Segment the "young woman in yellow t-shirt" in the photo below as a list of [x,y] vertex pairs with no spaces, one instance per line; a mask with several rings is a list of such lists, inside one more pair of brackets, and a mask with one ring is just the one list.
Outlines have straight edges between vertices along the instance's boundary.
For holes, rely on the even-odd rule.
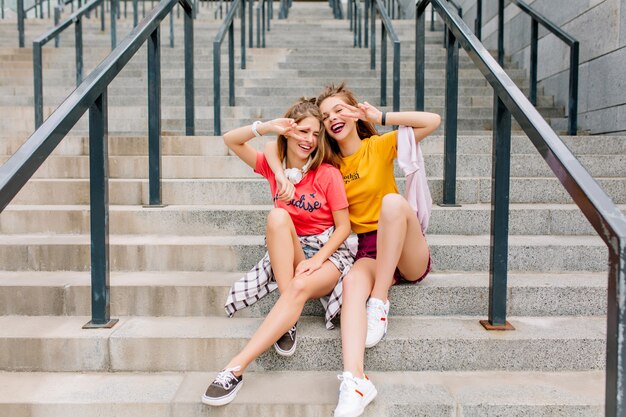
[[399,194],[394,175],[394,160],[397,155],[397,130],[379,136],[373,124],[412,126],[416,142],[420,141],[437,129],[440,123],[440,115],[424,112],[382,112],[366,102],[358,103],[352,92],[342,84],[338,86],[329,85],[318,98],[317,103],[323,115],[324,125],[330,140],[332,156],[339,159],[349,205],[349,213],[352,230],[359,236],[359,246],[354,265],[343,281],[343,298],[341,316],[341,330],[344,371],[339,377],[342,381],[339,400],[334,417],[359,416],[378,391],[364,374],[364,349],[375,345],[385,336],[389,311],[388,290],[394,284],[401,281],[415,283],[423,279],[430,270],[430,252],[419,221],[406,199]]

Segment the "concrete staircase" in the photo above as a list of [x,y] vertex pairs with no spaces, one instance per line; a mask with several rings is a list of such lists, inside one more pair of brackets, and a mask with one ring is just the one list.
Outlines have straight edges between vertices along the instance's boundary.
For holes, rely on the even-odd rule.
[[[172,50],[163,31],[163,196],[164,208],[147,208],[147,178],[145,50],[140,53],[110,88],[110,186],[111,314],[121,320],[113,329],[82,330],[90,315],[88,145],[86,120],[82,120],[0,216],[0,416],[329,416],[336,403],[341,358],[339,330],[325,331],[320,303],[308,302],[301,322],[297,354],[287,360],[269,350],[252,365],[236,402],[224,408],[210,408],[200,404],[200,396],[216,372],[245,344],[275,301],[275,293],[230,320],[225,318],[222,306],[229,286],[262,256],[264,224],[270,201],[267,185],[234,156],[213,133],[211,40],[219,25],[207,11],[195,21],[197,137],[183,137],[182,25],[177,20],[176,47]],[[433,207],[429,237],[435,270],[422,285],[393,287],[390,326],[386,339],[367,353],[366,368],[380,392],[365,416],[603,416],[606,315],[607,251],[524,134],[514,132],[511,189],[509,319],[516,332],[486,332],[477,321],[487,315],[491,155],[491,90],[462,52],[457,196],[462,208]],[[237,108],[223,107],[223,131],[253,120],[277,117],[300,95],[316,95],[327,82],[346,80],[362,99],[379,104],[379,82],[369,65],[369,50],[353,48],[347,21],[335,21],[326,3],[295,2],[287,21],[273,20],[267,49],[249,49],[247,70],[237,70]],[[23,143],[33,127],[31,51],[0,47],[0,164]],[[620,207],[626,207],[626,137],[577,136],[563,139]],[[62,49],[44,51],[49,71],[44,73],[44,94],[49,113],[73,87],[73,46],[64,37]],[[445,59],[440,32],[428,33],[426,109],[442,113]],[[403,42],[402,109],[412,109],[413,21],[393,21]],[[441,202],[443,138],[440,131],[422,142],[434,201]],[[85,69],[92,69],[108,51],[108,33],[100,34],[96,20],[85,33]],[[551,97],[540,97],[540,108],[546,116],[562,117],[562,109],[554,109]],[[15,28],[0,22],[0,34],[6,46],[16,39]],[[523,71],[507,70],[521,87],[528,85]],[[27,39],[38,34],[35,21],[29,21]],[[130,20],[121,19],[119,33],[128,33]],[[222,70],[223,85],[227,85],[226,63]],[[252,142],[260,147],[267,138]]]

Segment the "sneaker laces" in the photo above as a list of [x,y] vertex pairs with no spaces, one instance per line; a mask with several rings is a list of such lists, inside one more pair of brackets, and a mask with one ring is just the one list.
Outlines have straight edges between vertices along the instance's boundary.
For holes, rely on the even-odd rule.
[[294,339],[295,340],[296,327],[295,325],[290,329],[289,329],[287,333],[293,342]]
[[356,378],[353,376],[346,376],[343,374],[338,374],[337,377],[342,383],[340,385],[340,393],[344,392],[348,392],[348,390],[352,388],[356,388],[358,384],[357,383]]
[[218,373],[213,383],[221,385],[224,389],[229,390],[232,385],[232,381],[238,378],[232,373],[238,371],[242,368],[239,366],[231,368],[227,368],[222,371]]

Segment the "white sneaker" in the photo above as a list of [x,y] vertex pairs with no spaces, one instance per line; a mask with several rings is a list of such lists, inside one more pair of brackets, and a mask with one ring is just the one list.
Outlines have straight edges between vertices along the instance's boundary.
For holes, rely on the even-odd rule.
[[370,297],[367,302],[366,308],[367,318],[367,335],[365,345],[366,348],[371,348],[380,342],[386,334],[387,330],[389,307],[389,301],[383,304],[382,300]]
[[338,404],[333,415],[335,417],[356,417],[362,415],[366,406],[377,396],[377,390],[367,376],[363,379],[354,377],[351,373],[346,371],[342,375],[338,375],[338,379],[342,381],[339,391],[339,397]]

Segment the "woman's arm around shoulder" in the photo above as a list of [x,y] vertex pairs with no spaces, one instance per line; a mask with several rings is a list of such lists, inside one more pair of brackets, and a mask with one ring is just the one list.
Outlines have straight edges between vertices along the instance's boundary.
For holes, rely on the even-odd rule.
[[277,142],[275,141],[271,141],[265,144],[264,153],[267,162],[275,177],[277,186],[277,196],[279,201],[288,202],[292,199],[295,193],[295,186],[286,177],[284,173],[282,162],[279,157]]
[[295,120],[287,118],[280,118],[265,122],[256,122],[252,125],[247,125],[230,131],[224,134],[223,140],[227,147],[233,151],[241,160],[254,169],[256,168],[256,163],[257,151],[247,143],[256,136],[255,129],[259,136],[271,134],[281,134],[295,126]]

